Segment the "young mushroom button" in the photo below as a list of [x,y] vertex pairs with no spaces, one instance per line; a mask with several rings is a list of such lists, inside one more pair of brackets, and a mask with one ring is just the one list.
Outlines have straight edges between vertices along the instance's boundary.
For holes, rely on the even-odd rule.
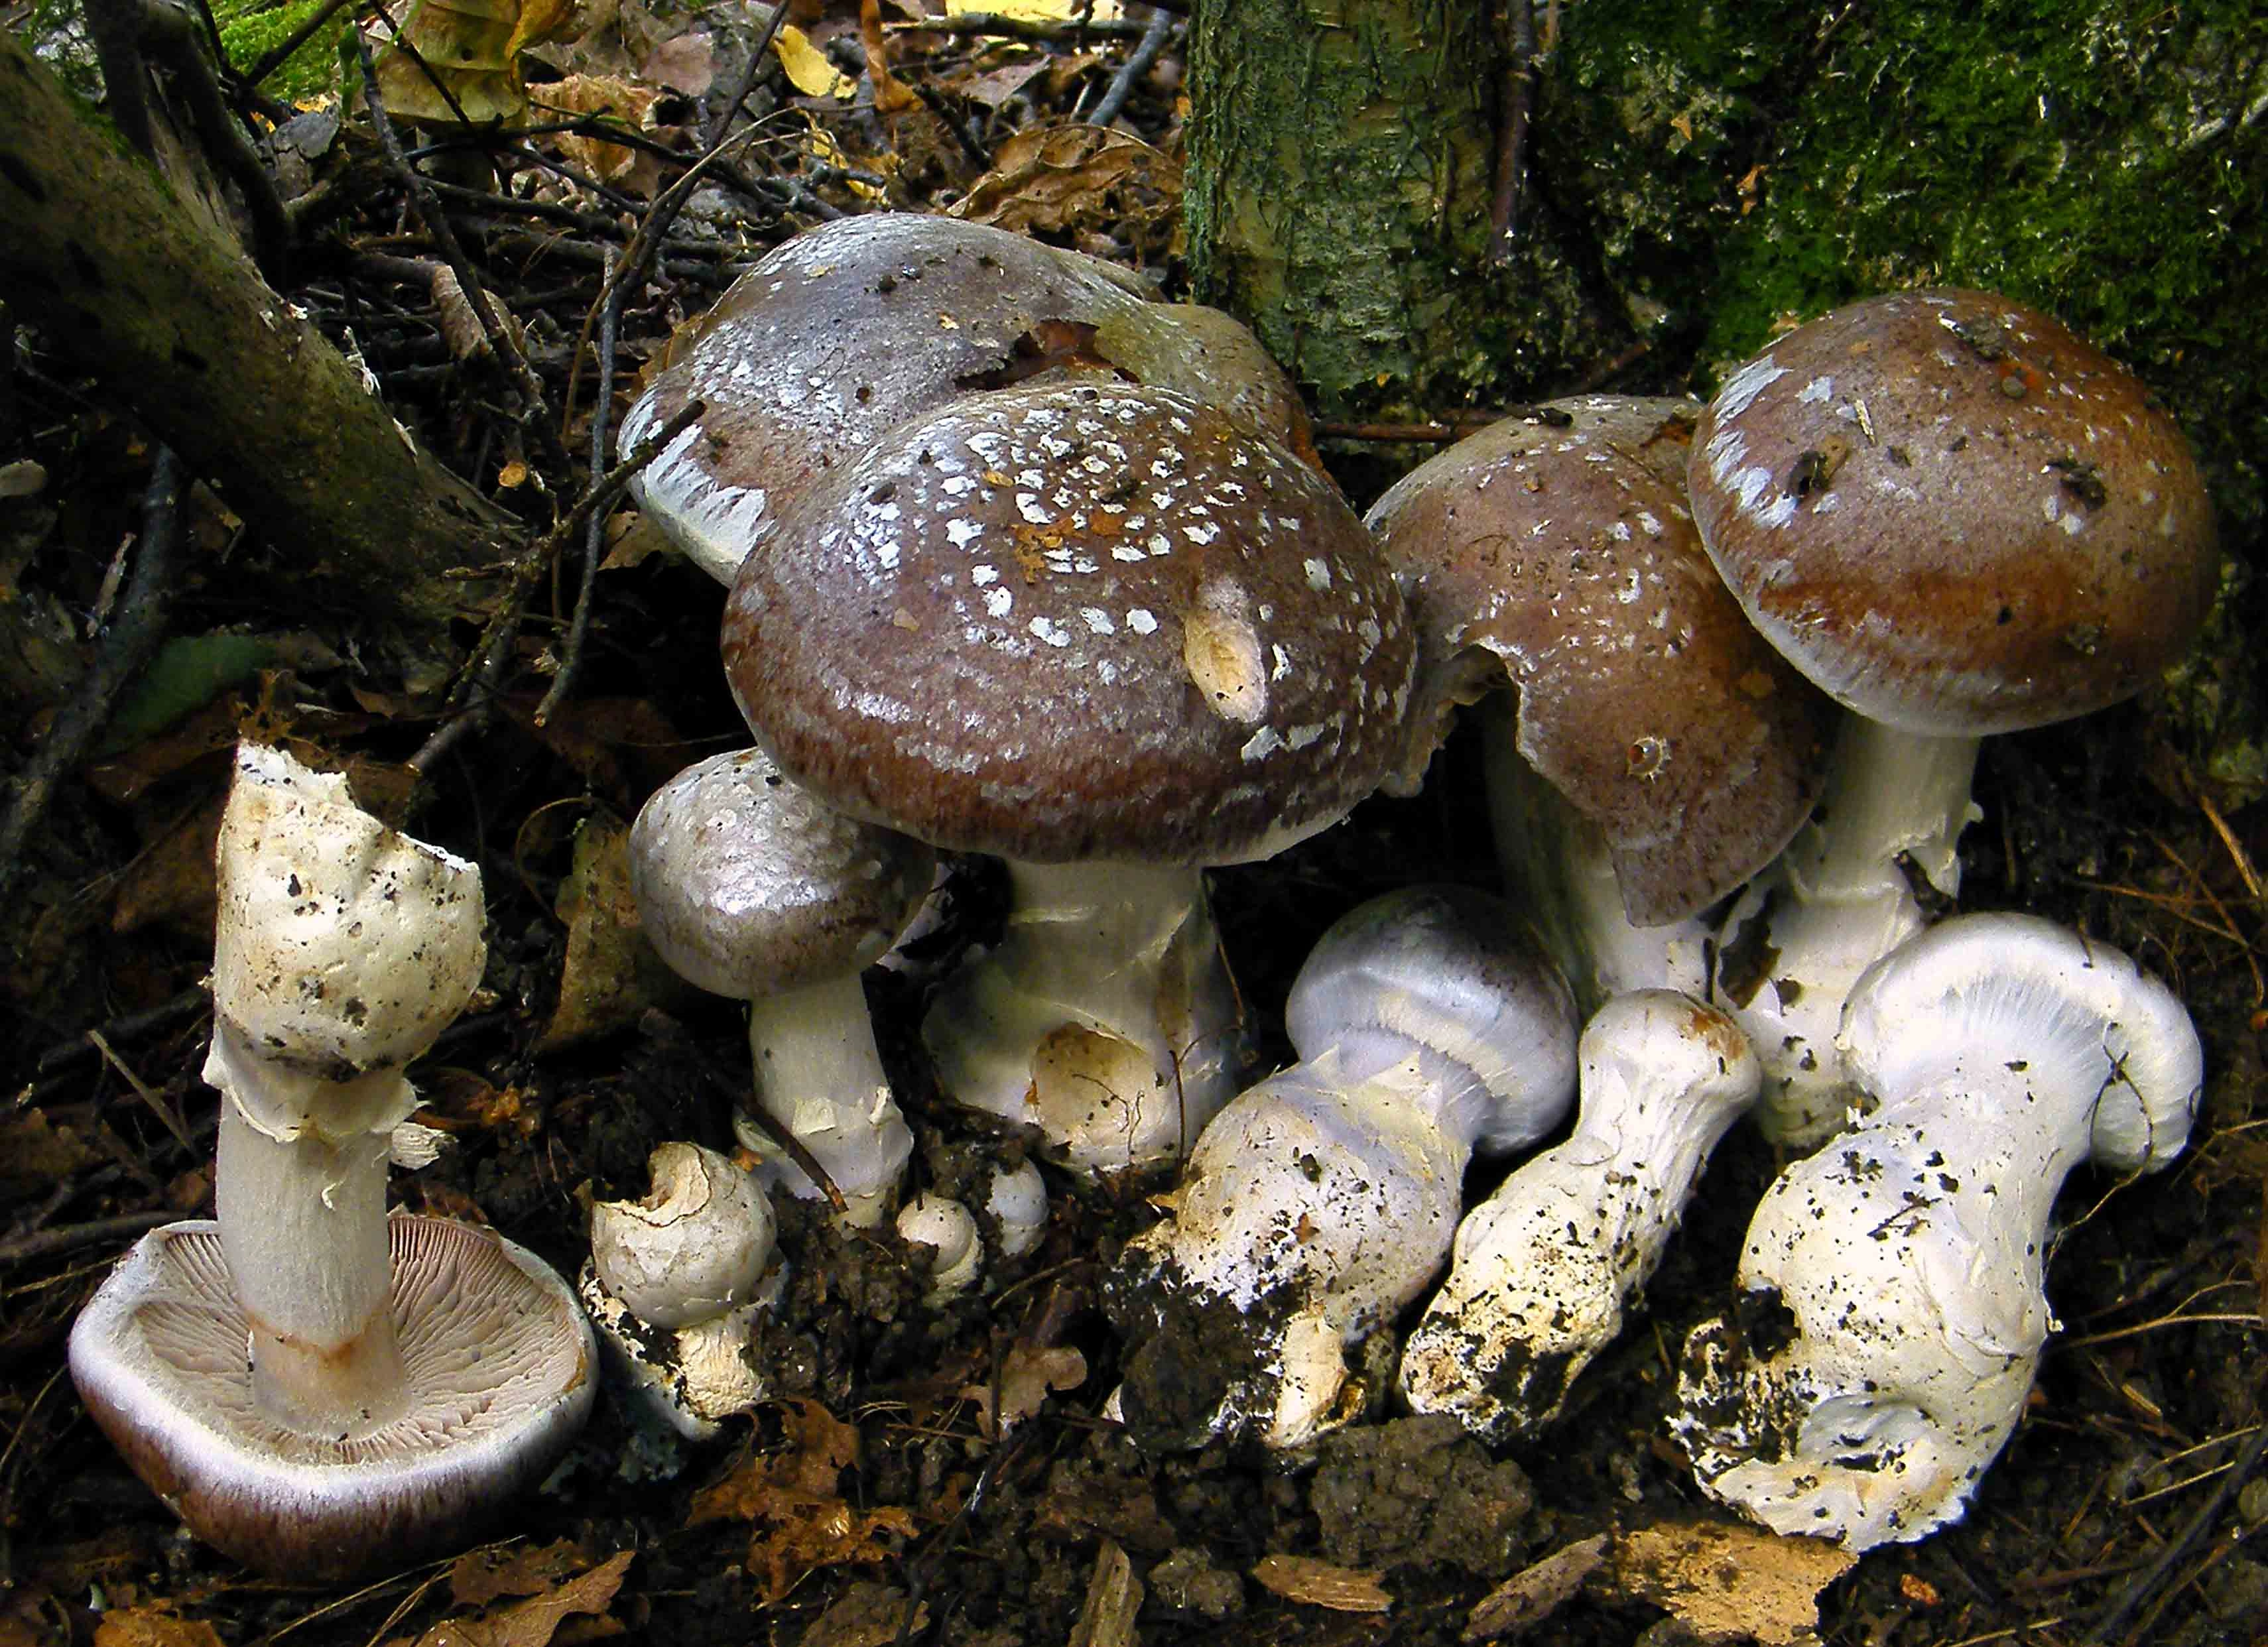
[[900,425],[791,504],[766,554],[747,562],[726,608],[722,650],[734,694],[756,737],[786,771],[830,805],[947,848],[1007,858],[1016,904],[1001,948],[961,974],[932,1006],[924,1031],[946,1090],[961,1104],[1035,1123],[1070,1164],[1093,1173],[1173,1159],[1234,1087],[1238,1017],[1204,908],[1200,866],[1257,859],[1329,825],[1374,789],[1400,746],[1413,653],[1401,600],[1359,522],[1315,469],[1224,411],[1166,391],[1128,385],[1055,384],[971,395]]
[[696,400],[703,409],[631,484],[641,510],[705,572],[729,585],[745,556],[769,539],[790,498],[893,425],[970,390],[998,387],[1039,374],[1126,377],[1220,403],[1300,448],[1306,439],[1305,413],[1289,380],[1238,323],[1214,310],[1154,303],[1142,278],[1108,262],[973,222],[915,214],[879,213],[837,220],[796,237],[762,258],[699,319],[681,328],[622,423],[620,445],[625,454]]
[[403,1070],[459,1013],[479,981],[486,952],[475,866],[393,831],[356,806],[343,778],[311,770],[279,750],[241,745],[218,838],[213,1048],[204,1073],[224,1095],[216,1174],[217,1220],[172,1224],[144,1238],[105,1282],[73,1326],[69,1361],[86,1408],[135,1468],[204,1540],[255,1566],[298,1578],[346,1576],[435,1547],[546,1472],[580,1427],[594,1391],[593,1343],[570,1290],[539,1259],[485,1231],[440,1218],[386,1216],[387,1135],[416,1104]]
[[[755,1102],[812,1154],[843,1197],[849,1223],[870,1227],[885,1216],[913,1143],[880,1064],[859,973],[886,952],[917,910],[933,879],[934,854],[907,836],[840,816],[784,777],[760,750],[715,755],[679,773],[646,801],[632,827],[629,849],[631,886],[644,932],[668,966],[701,989],[747,1002]],[[761,1173],[803,1198],[822,1193],[804,1172],[775,1151]]]
[[1503,1153],[1531,1143],[1563,1117],[1575,1089],[1576,1011],[1565,980],[1503,901],[1463,888],[1421,886],[1372,901],[1333,925],[1304,963],[1287,1003],[1287,1030],[1301,1061],[1243,1092],[1208,1125],[1160,1223],[1129,1244],[1105,1291],[1111,1319],[1132,1342],[1117,1406],[1136,1442],[1149,1449],[1188,1448],[1246,1430],[1272,1447],[1295,1447],[1359,1415],[1369,1392],[1350,1371],[1345,1350],[1414,1298],[1450,1253],[1464,1171],[1475,1149]]
[[1831,1045],[1842,997],[1859,971],[1923,923],[1909,868],[1948,898],[1957,891],[1956,839],[1970,816],[1969,788],[1980,737],[2080,716],[2141,690],[2186,649],[2203,621],[2220,567],[2206,493],[2183,436],[2139,380],[2049,317],[1986,291],[1923,289],[1854,303],[1790,333],[1733,375],[1703,415],[1690,467],[1695,517],[1712,556],[1758,631],[1850,713],[1830,764],[1819,816],[1727,920],[1719,993],[1752,1036],[1766,1070],[1760,1118],[1776,1137],[1808,1147],[1842,1124],[1849,1093],[1836,1077]]
[[1697,1327],[1683,1349],[1675,1429],[1704,1489],[1778,1531],[1830,1538],[1855,1551],[1919,1538],[1955,1519],[2021,1417],[2052,1320],[2043,1289],[2050,1210],[2067,1173],[2090,1157],[2115,1173],[2157,1171],[2184,1146],[2202,1082],[2199,1040],[2180,1002],[2123,955],[2035,916],[1981,915],[1954,917],[1911,939],[1871,967],[1850,993],[1839,1042],[1849,1079],[1876,1103],[1864,1124],[1791,1166],[1767,1193],[1747,1232],[1735,1316]]

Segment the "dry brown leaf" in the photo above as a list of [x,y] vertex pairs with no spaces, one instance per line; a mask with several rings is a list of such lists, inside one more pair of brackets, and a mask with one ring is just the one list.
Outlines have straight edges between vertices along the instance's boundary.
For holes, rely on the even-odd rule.
[[997,150],[992,167],[947,214],[1020,232],[1060,234],[1130,224],[1140,228],[1158,225],[1176,210],[1183,190],[1181,163],[1152,146],[1127,135],[1078,123],[1033,129],[1016,133]]
[[[603,1615],[613,1603],[635,1551],[622,1551],[599,1565],[545,1592],[490,1614],[448,1620],[435,1625],[416,1640],[415,1647],[548,1647],[564,1621],[573,1614]],[[620,1633],[616,1629],[584,1629],[579,1636]],[[409,1647],[409,1637],[389,1643],[389,1647]]]
[[1603,1565],[1609,1540],[1602,1533],[1565,1547],[1520,1571],[1472,1607],[1460,1638],[1467,1642],[1516,1636],[1545,1619],[1577,1592],[1586,1577]]
[[992,1410],[993,1387],[990,1385],[965,1385],[960,1393],[976,1404],[980,1431],[993,1439],[1038,1413],[1049,1392],[1074,1389],[1085,1382],[1088,1371],[1082,1353],[1071,1347],[1045,1348],[1020,1338],[1012,1344],[1002,1360],[998,1382],[1000,1420],[996,1431]]
[[374,53],[379,92],[394,119],[434,124],[454,124],[460,116],[475,124],[517,121],[526,110],[526,92],[519,65],[519,52],[572,27],[574,0],[420,0],[418,5],[397,11],[401,40],[418,55],[415,58],[395,45],[393,27],[382,18],[364,26]]
[[55,1125],[39,1109],[30,1109],[0,1119],[0,1182],[38,1181],[57,1182],[104,1159],[103,1154],[83,1141],[70,1128]]
[[917,1531],[909,1513],[892,1506],[868,1512],[855,1510],[840,1496],[840,1474],[857,1460],[858,1435],[815,1401],[794,1399],[779,1403],[786,1446],[777,1454],[748,1454],[722,1480],[696,1494],[688,1515],[688,1526],[716,1519],[746,1520],[755,1526],[745,1567],[760,1582],[768,1603],[782,1599],[806,1573],[820,1567],[884,1562],[895,1554],[880,1536],[887,1533],[909,1537]]
[[556,912],[568,931],[556,1004],[535,1046],[544,1055],[629,1026],[651,1006],[671,1007],[692,999],[696,992],[671,972],[640,931],[639,915],[630,882],[627,827],[608,819],[592,816],[577,829],[571,866],[559,895]]
[[[474,305],[451,267],[436,264],[429,282],[429,294],[435,305],[440,331],[453,357],[460,361],[484,357],[490,350],[490,341]],[[523,333],[517,320],[495,295],[483,290],[490,317],[516,346],[523,342]]]
[[1705,1641],[1727,1641],[1750,1636],[1763,1647],[1788,1647],[1817,1637],[1817,1592],[1855,1566],[1858,1556],[1821,1540],[1778,1535],[1732,1523],[1663,1523],[1625,1534],[1616,1543],[1608,1579],[1622,1593],[1665,1607]]
[[1023,89],[1027,83],[1047,70],[1050,60],[1043,55],[1034,53],[983,72],[954,77],[946,80],[947,88],[964,99],[996,109]]
[[1094,0],[1091,11],[1086,8],[1086,0],[946,0],[946,15],[955,17],[970,14],[998,16],[1025,21],[1067,21],[1083,16],[1098,20],[1116,20],[1124,15],[1119,0]]
[[[632,131],[642,130],[659,94],[651,88],[618,77],[577,73],[541,86],[532,96],[542,109],[571,114],[608,117]],[[642,159],[658,175],[658,163],[637,150],[591,136],[570,133],[551,139],[565,160],[608,181],[630,181],[633,187],[643,187],[647,180],[637,172]]]
[[145,1607],[114,1608],[105,1614],[94,1631],[94,1647],[223,1647],[222,1639],[210,1623],[201,1620],[183,1620],[171,1613],[169,1603],[158,1602]]
[[879,1582],[861,1580],[848,1585],[843,1594],[803,1636],[798,1647],[893,1647],[903,1636],[918,1639],[926,1629],[930,1615],[926,1601],[913,1601],[911,1620],[907,1619],[908,1598],[904,1591]]
[[689,97],[700,97],[709,91],[715,78],[715,38],[703,28],[689,28],[655,45],[637,68],[640,78]]
[[860,37],[873,91],[875,110],[879,114],[898,113],[920,105],[920,99],[896,78],[889,68],[881,21],[880,0],[860,0]]
[[586,1558],[573,1542],[563,1540],[544,1547],[483,1548],[468,1552],[452,1565],[449,1577],[452,1594],[458,1606],[479,1608],[504,1597],[527,1597],[543,1592],[586,1566]]
[[1310,1557],[1274,1554],[1263,1557],[1251,1574],[1268,1591],[1288,1600],[1343,1612],[1384,1613],[1391,1609],[1392,1599],[1383,1588],[1377,1571],[1347,1567]]

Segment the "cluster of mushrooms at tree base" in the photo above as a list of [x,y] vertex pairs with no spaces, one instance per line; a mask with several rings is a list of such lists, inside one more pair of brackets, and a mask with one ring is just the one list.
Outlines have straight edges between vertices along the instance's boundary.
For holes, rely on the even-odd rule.
[[[72,1334],[71,1366],[89,1409],[201,1538],[258,1566],[342,1573],[453,1539],[559,1456],[603,1381],[642,1421],[706,1440],[772,1387],[751,1336],[798,1254],[780,1250],[771,1197],[801,1197],[924,1253],[932,1300],[997,1284],[1047,1227],[1050,1180],[1153,1173],[1162,1214],[1110,1270],[1103,1303],[1125,1350],[1108,1414],[1152,1452],[1238,1437],[1290,1455],[1386,1404],[1448,1415],[1492,1444],[1546,1432],[1656,1268],[1715,1144],[1748,1115],[1797,1155],[1755,1212],[1727,1312],[1686,1342],[1673,1430],[1704,1489],[1771,1526],[1865,1549],[1955,1520],[2019,1419],[2051,1321],[2043,1288],[2053,1197],[2074,1167],[2150,1173],[2183,1148],[2203,1077],[2183,1005],[2123,954],[2027,914],[1929,915],[1917,884],[1953,898],[1977,739],[2089,711],[2144,688],[2194,637],[2219,570],[2205,494],[2181,434],[2132,377],[2045,317],[1980,291],[1910,290],[1851,305],[1786,335],[1702,404],[1585,396],[1501,422],[1418,468],[1359,518],[1319,464],[1292,386],[1226,316],[1160,302],[1125,271],[966,222],[882,215],[834,223],[781,246],[671,347],[625,422],[622,446],[703,403],[636,484],[639,505],[728,595],[721,661],[755,743],[695,765],[654,794],[631,831],[631,881],[644,937],[691,984],[748,1004],[751,1069],[736,1158],[681,1142],[655,1151],[646,1198],[598,1204],[578,1285],[476,1228],[385,1215],[388,1136],[415,1101],[405,1074],[478,985],[484,955],[478,871],[369,819],[338,779],[246,743],[220,840],[211,1080],[225,1093],[216,1220],[159,1230],[115,1270]],[[1480,716],[1505,890],[1411,886],[1346,911],[1311,952],[1280,1009],[1297,1062],[1266,1072],[1206,901],[1205,868],[1257,860],[1329,827],[1374,790],[1411,791],[1461,708]],[[913,1141],[879,1056],[859,976],[926,921],[941,854],[1003,858],[1012,900],[1000,940],[924,988],[921,1040],[946,1096],[1027,1139],[969,1203],[909,1183]],[[1485,1200],[1462,1201],[1471,1160],[1522,1156]]]

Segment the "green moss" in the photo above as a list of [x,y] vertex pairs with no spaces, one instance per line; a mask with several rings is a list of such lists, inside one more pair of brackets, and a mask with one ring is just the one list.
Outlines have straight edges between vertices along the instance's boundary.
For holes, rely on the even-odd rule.
[[[239,68],[250,68],[320,10],[326,0],[217,0],[215,11],[221,22],[221,37],[232,62]],[[342,11],[291,55],[262,85],[271,95],[294,101],[314,98],[335,89],[338,47],[350,11]]]

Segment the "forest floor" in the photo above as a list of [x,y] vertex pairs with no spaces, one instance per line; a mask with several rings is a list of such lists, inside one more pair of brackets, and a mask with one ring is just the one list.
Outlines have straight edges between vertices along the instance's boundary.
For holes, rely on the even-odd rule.
[[[1054,1173],[1045,1239],[949,1306],[924,1305],[917,1268],[895,1239],[847,1237],[799,1202],[781,1213],[790,1287],[762,1336],[776,1398],[705,1449],[662,1441],[605,1402],[566,1462],[471,1555],[331,1586],[254,1577],[188,1539],[83,1415],[63,1365],[68,1324],[118,1253],[151,1223],[208,1210],[216,1095],[198,1079],[210,1026],[210,833],[239,728],[318,753],[486,873],[491,960],[482,997],[416,1072],[425,1120],[450,1140],[432,1165],[396,1177],[402,1205],[486,1222],[572,1274],[592,1201],[641,1194],[649,1148],[674,1137],[725,1146],[746,1035],[734,1010],[607,960],[609,844],[660,780],[744,736],[711,658],[722,592],[622,518],[611,534],[571,695],[539,724],[577,593],[571,576],[539,592],[482,716],[411,772],[448,717],[399,660],[363,656],[356,613],[277,610],[222,502],[198,493],[173,621],[175,681],[135,688],[109,739],[59,790],[0,927],[11,948],[0,1073],[0,1643],[564,1643],[616,1633],[663,1643],[1053,1644],[1604,1643],[1807,1639],[1858,1647],[2268,1643],[2268,1473],[2258,1469],[2268,1294],[2268,1086],[2263,1077],[2268,805],[2219,811],[2143,703],[1987,746],[1964,857],[1963,907],[2033,909],[2129,951],[2187,1001],[2205,1045],[2209,1085],[2190,1151],[2165,1173],[2122,1185],[2081,1171],[2065,1193],[2048,1279],[2059,1323],[2024,1423],[1956,1527],[1852,1562],[1808,1540],[1774,1541],[1703,1498],[1666,1431],[1677,1344],[1727,1301],[1745,1220],[1779,1163],[1748,1129],[1728,1138],[1624,1336],[1581,1377],[1567,1416],[1537,1442],[1501,1450],[1382,1409],[1295,1460],[1236,1447],[1145,1458],[1101,1415],[1121,1351],[1097,1308],[1098,1283],[1162,1185],[1079,1186]],[[756,92],[761,136],[740,158],[759,187],[696,193],[665,241],[661,279],[620,316],[623,378],[755,255],[823,214],[940,205],[1172,274],[1179,37],[1129,88],[1133,137],[1078,128],[1135,42],[1041,25],[1029,48],[939,29],[884,35],[911,110],[863,152],[808,112],[828,92]],[[610,33],[557,48],[551,70],[642,119],[654,148],[608,147],[571,129],[518,145],[508,182],[466,170],[463,230],[485,283],[516,318],[556,411],[610,257],[695,143],[694,101],[732,82],[748,40],[677,33],[627,8]],[[405,265],[436,254],[367,136],[320,107],[286,129],[288,193],[322,190],[291,297],[366,360],[396,412],[457,469],[533,513],[530,452],[490,364],[457,354]],[[1285,857],[1212,877],[1224,944],[1270,1056],[1287,1056],[1275,1015],[1306,949],[1339,912],[1407,881],[1495,882],[1476,748],[1461,733],[1416,799],[1376,801]],[[45,612],[94,611],[112,547],[136,530],[151,448],[46,339],[0,371],[0,474],[40,482],[0,489],[0,590]],[[1024,1148],[939,1102],[917,1054],[918,987],[879,973],[869,986],[927,1183],[951,1190]],[[831,10],[804,38],[858,76],[859,31]],[[1613,390],[1677,393],[1692,364],[1646,361]],[[70,628],[53,649],[58,702],[93,643]],[[48,703],[0,735],[27,754]],[[996,914],[980,875],[968,900],[974,930]]]

